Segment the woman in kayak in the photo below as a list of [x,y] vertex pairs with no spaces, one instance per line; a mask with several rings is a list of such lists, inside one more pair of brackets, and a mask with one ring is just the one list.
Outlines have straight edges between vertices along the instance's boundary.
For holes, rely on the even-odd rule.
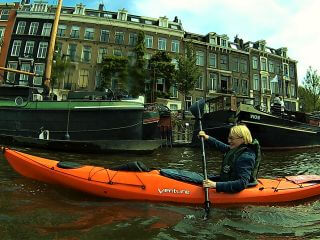
[[228,139],[228,145],[208,135],[203,131],[199,131],[199,137],[203,137],[208,143],[224,154],[220,175],[221,176],[214,177],[203,181],[203,187],[210,188],[215,188],[219,192],[225,192],[232,193],[239,192],[251,185],[257,185],[257,175],[261,158],[261,153],[259,144],[257,140],[253,140],[249,129],[244,125],[238,125],[231,128]]

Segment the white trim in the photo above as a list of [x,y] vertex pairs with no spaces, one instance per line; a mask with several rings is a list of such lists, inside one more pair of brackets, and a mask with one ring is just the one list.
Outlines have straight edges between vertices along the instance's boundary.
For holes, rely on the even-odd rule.
[[294,131],[305,132],[315,134],[319,133],[317,132],[311,131],[299,129],[286,127],[278,126],[277,124],[277,126],[269,124],[262,123],[258,122],[246,121],[247,120],[242,120],[239,122],[254,124],[266,126],[277,128],[278,128]]

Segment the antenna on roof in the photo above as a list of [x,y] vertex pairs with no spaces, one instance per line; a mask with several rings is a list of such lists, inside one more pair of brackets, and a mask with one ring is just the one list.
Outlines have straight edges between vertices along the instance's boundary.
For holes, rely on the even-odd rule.
[[99,11],[103,11],[106,10],[104,5],[104,1],[102,0],[99,1],[99,5],[98,9]]

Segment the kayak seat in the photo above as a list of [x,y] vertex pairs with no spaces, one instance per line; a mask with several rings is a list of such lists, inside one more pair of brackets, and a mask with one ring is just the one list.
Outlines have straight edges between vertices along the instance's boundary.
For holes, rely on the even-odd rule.
[[139,161],[133,161],[135,162],[130,162],[126,164],[118,166],[111,168],[109,169],[111,170],[118,171],[122,171],[139,172],[150,172],[150,169],[143,163]]
[[203,179],[203,175],[198,173],[184,170],[170,169],[161,169],[160,172],[160,174],[166,177],[181,181],[186,182],[198,184],[202,184],[204,177]]
[[75,169],[80,168],[84,165],[82,165],[78,163],[65,161],[61,161],[57,163],[57,167],[65,169]]

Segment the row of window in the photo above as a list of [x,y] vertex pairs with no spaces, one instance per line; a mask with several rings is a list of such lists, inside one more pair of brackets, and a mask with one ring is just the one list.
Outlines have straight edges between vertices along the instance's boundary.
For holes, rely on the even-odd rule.
[[[295,97],[296,95],[296,86],[295,84],[288,81],[285,81],[284,83],[281,81],[279,81],[277,76],[270,80],[268,76],[262,75],[261,76],[261,82],[258,74],[254,74],[253,77],[253,90],[260,91],[260,87],[263,93],[267,93],[265,92],[269,91],[272,93],[276,93],[278,94],[282,93],[283,86],[282,85],[284,84],[285,91],[288,93],[287,96],[289,96],[289,91],[292,97]],[[261,83],[261,87],[260,85]]]
[[[25,34],[26,34],[26,30],[29,30],[27,31],[29,35],[38,35],[39,23],[40,22],[31,22],[29,28],[30,29],[26,29],[27,22],[25,21],[19,21],[15,33],[20,35]],[[44,23],[42,27],[41,34],[41,36],[50,36],[52,27],[52,23]]]
[[[36,85],[42,85],[42,77],[44,73],[45,68],[45,64],[43,63],[35,63],[34,66],[34,70],[33,68],[34,73],[38,74],[40,76],[34,76],[33,79],[33,84]],[[29,75],[19,74],[19,85],[29,85],[28,78],[29,80]],[[28,72],[32,71],[31,70],[31,66],[30,62],[22,62],[20,65],[20,70]],[[6,81],[10,83],[14,83],[15,81],[16,73],[12,72],[7,72],[7,76]],[[13,69],[18,69],[18,62],[15,62],[11,61],[13,62],[8,62],[7,67]]]
[[[221,75],[219,82],[217,73],[209,73],[209,78],[207,84],[207,90],[215,92],[221,90],[227,90],[231,88],[233,92],[240,94],[247,95],[249,87],[249,80],[245,79],[232,78],[232,82],[229,82],[230,77]],[[253,74],[253,90],[260,91],[260,90],[265,94],[268,90],[271,93],[281,93],[282,86],[282,82],[278,81],[277,77],[273,78],[271,82],[267,76],[261,76],[261,82],[258,74]],[[285,86],[286,92],[290,92],[291,97],[296,97],[295,84],[286,81]],[[196,84],[196,89],[203,90],[203,76],[200,76]],[[259,88],[261,84],[261,89]],[[229,86],[231,83],[231,87]]]
[[[235,72],[239,72],[246,73],[248,72],[248,65],[247,60],[243,59],[236,58],[232,58],[231,70]],[[204,66],[205,64],[205,53],[202,51],[196,51],[196,64],[199,66]],[[209,53],[208,59],[209,67],[212,68],[217,68],[217,54],[215,53]],[[220,55],[220,69],[225,70],[229,70],[228,65],[228,55]]]
[[[268,71],[272,73],[278,74],[282,74],[287,77],[294,77],[295,75],[295,69],[294,65],[290,65],[290,69],[289,66],[287,63],[282,63],[282,67],[279,63],[276,63],[271,60],[268,61],[268,59],[264,57],[260,57],[260,70],[263,71]],[[258,66],[258,57],[254,56],[252,58],[252,68],[255,69],[259,69]]]
[[[230,77],[221,75],[220,80],[220,84],[219,86],[218,75],[217,73],[209,73],[209,78],[207,84],[207,88],[209,92],[211,91],[215,92],[219,90],[225,90],[225,91],[229,89],[228,84]],[[247,79],[243,79],[241,80],[237,78],[233,78],[231,85],[232,89],[235,93],[246,95],[248,94],[248,81]],[[203,90],[203,76],[200,76],[196,84],[196,89]]]
[[[81,60],[82,62],[86,62],[87,63],[91,62],[92,58],[92,48],[93,47],[84,45],[83,47],[82,45]],[[79,61],[78,57],[77,56],[77,51],[78,45],[76,44],[70,44],[68,45],[67,54],[68,58],[73,62]],[[108,49],[105,47],[100,47],[102,48],[98,48],[97,63],[101,63],[104,57],[106,57],[108,53]],[[135,52],[131,51],[126,52],[129,62],[129,64],[134,64],[135,60],[136,60],[136,56]],[[124,56],[123,50],[119,49],[113,49],[112,55],[117,56]],[[62,44],[61,42],[57,42],[56,46],[56,50],[62,55]],[[148,60],[151,58],[151,54],[147,53],[146,52],[144,58]],[[172,63],[176,65],[177,65],[177,60],[173,58]]]
[[[43,63],[35,63],[34,66],[34,70],[33,68],[34,73],[38,74],[40,76],[34,76],[33,79],[33,85],[38,86],[42,85],[44,70],[45,72],[45,64]],[[81,69],[79,72],[78,87],[82,88],[86,88],[88,86],[89,78],[89,70],[85,69]],[[19,85],[29,85],[29,75],[19,74]],[[6,81],[10,83],[15,83],[16,77],[16,73],[12,72],[8,72],[7,74]],[[20,70],[30,72],[31,70],[31,64],[27,62],[22,62],[20,65]],[[10,61],[12,62],[8,62],[7,66],[8,68],[17,69],[18,67],[18,62]]]
[[[35,48],[35,42],[33,41],[26,41],[25,46],[23,53],[23,56],[26,57],[33,57],[34,52]],[[11,50],[11,56],[15,56],[17,57],[21,56],[22,41],[20,40],[14,40],[13,43]],[[38,46],[37,53],[37,58],[42,58],[42,59],[46,58],[48,46],[48,42],[40,42]]]
[[[125,44],[125,32],[114,32],[114,44]],[[110,31],[103,28],[100,32],[100,36],[99,41],[101,42],[110,43]],[[95,30],[94,28],[85,28],[84,35],[84,40],[94,40]],[[75,39],[80,39],[80,26],[72,26],[69,37]],[[167,50],[167,39],[163,37],[158,37],[158,50]],[[129,33],[128,45],[133,46],[137,44],[138,37],[138,33]],[[154,48],[154,41],[153,36],[149,35],[145,35],[145,44],[146,48]],[[179,54],[180,43],[178,40],[171,40],[171,51]],[[66,37],[66,33],[67,27],[66,25],[59,25],[57,35],[61,37]]]

